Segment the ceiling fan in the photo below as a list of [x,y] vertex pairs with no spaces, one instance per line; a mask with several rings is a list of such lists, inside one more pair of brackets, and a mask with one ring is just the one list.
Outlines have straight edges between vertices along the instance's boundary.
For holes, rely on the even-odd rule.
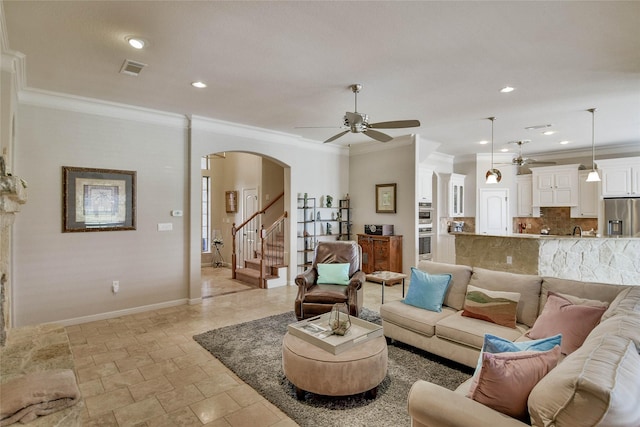
[[373,129],[390,129],[416,127],[420,126],[419,120],[405,120],[370,123],[367,115],[362,113],[357,112],[357,95],[362,88],[362,84],[353,84],[350,87],[354,94],[355,98],[355,105],[354,112],[346,112],[343,121],[344,126],[348,128],[324,141],[324,143],[328,143],[337,139],[350,132],[355,133],[363,133],[371,138],[381,142],[386,142],[391,141],[393,137]]
[[540,161],[530,158],[522,156],[522,145],[532,142],[529,140],[518,140],[516,141],[510,141],[509,144],[514,144],[518,145],[519,149],[517,157],[513,158],[511,164],[519,167],[529,165],[551,165],[556,164],[556,162]]

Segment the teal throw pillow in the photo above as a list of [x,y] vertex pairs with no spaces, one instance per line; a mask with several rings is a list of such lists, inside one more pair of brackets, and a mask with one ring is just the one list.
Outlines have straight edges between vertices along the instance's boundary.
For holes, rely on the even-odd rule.
[[349,285],[349,271],[350,263],[331,263],[329,264],[317,264],[318,275],[317,284],[328,284]]
[[412,266],[411,271],[410,285],[406,297],[403,301],[406,304],[414,306],[435,312],[442,312],[442,304],[449,286],[451,279],[451,274],[444,274],[432,275]]

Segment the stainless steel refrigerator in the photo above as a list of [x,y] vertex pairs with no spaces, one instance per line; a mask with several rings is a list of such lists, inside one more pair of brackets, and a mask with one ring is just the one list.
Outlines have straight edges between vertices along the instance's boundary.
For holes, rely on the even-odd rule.
[[606,233],[610,237],[614,237],[618,236],[625,237],[640,237],[640,198],[609,198],[604,200],[604,208]]

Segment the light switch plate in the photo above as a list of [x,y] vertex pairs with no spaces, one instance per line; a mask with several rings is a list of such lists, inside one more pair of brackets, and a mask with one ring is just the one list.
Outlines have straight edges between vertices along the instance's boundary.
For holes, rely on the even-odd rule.
[[172,228],[172,223],[158,223],[157,226],[157,230],[160,231],[172,231],[173,227]]

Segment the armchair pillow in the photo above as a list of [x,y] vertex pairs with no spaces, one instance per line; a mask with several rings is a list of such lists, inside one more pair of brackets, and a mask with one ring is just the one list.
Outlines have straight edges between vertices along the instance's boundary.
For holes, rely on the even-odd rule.
[[406,298],[402,301],[406,304],[414,306],[435,312],[442,312],[442,304],[449,286],[451,279],[451,274],[442,274],[432,275],[411,266],[411,273],[410,284]]
[[328,284],[349,285],[349,273],[350,263],[330,263],[328,264],[317,264],[318,275],[317,284]]

